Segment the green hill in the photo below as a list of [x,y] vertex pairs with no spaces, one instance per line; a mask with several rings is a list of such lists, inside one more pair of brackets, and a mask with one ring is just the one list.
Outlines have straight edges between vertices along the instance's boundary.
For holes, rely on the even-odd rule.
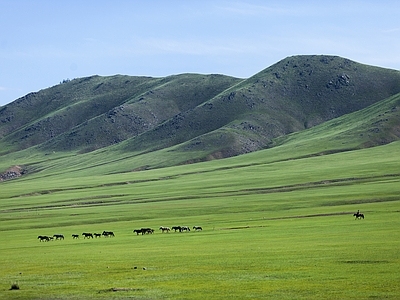
[[39,92],[30,94],[4,107],[0,112],[2,123],[0,129],[0,137],[14,149],[19,150],[43,143],[47,143],[46,149],[59,150],[78,150],[87,151],[111,145],[150,129],[184,110],[188,110],[225,89],[238,80],[230,77],[213,75],[207,76],[187,74],[156,79],[152,78],[121,76],[102,77],[96,76],[73,80]]
[[194,109],[178,115],[155,128],[125,142],[120,148],[131,151],[149,151],[182,144],[182,150],[207,151],[207,157],[227,157],[254,151],[269,147],[273,138],[306,129],[341,116],[364,108],[399,92],[400,82],[400,72],[362,65],[339,57],[311,56],[301,56],[286,59],[231,88]]
[[288,57],[245,80],[222,75],[184,74],[159,78],[124,76],[120,75],[105,77],[95,76],[71,80],[50,88],[28,95],[0,108],[0,154],[4,163],[0,167],[4,170],[13,164],[6,162],[16,160],[15,165],[30,165],[32,170],[46,169],[47,160],[69,160],[69,169],[84,168],[93,161],[94,165],[108,165],[111,173],[169,166],[230,157],[287,144],[304,144],[307,149],[302,155],[311,155],[379,145],[396,140],[399,136],[399,119],[397,115],[397,95],[400,91],[400,72],[361,64],[340,57],[315,55]]

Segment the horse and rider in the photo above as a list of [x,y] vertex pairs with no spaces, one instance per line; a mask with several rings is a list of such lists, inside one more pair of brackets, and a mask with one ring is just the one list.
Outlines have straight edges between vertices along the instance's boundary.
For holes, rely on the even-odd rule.
[[352,215],[356,218],[354,219],[364,219],[364,214],[362,213],[360,213],[359,209],[357,212]]

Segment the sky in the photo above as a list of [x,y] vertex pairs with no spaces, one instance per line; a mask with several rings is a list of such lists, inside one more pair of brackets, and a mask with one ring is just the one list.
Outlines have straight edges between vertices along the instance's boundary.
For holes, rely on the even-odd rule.
[[232,0],[72,0],[62,1],[46,0],[0,0],[0,107],[27,94],[56,85],[64,80],[95,75],[109,76],[117,74],[159,77],[184,73],[221,74],[242,78],[247,78],[289,56],[312,54],[338,55],[362,63],[400,70],[400,3],[396,0],[330,1],[284,0]]

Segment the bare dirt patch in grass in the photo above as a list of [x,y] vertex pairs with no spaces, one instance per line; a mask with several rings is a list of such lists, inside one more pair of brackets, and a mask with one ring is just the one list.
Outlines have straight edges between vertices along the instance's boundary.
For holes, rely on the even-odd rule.
[[382,264],[389,263],[389,261],[385,260],[349,260],[345,261],[340,261],[340,263],[351,264]]
[[98,293],[117,292],[136,292],[143,291],[143,289],[137,288],[126,288],[114,287],[112,288],[106,289],[98,291]]
[[27,172],[26,171],[25,167],[17,165],[16,165],[9,168],[5,171],[2,173],[0,173],[0,182],[21,177],[23,175]]

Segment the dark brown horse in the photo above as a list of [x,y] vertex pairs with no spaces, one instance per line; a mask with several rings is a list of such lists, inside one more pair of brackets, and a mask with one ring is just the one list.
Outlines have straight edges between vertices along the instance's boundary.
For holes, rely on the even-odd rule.
[[175,233],[178,229],[179,232],[181,232],[181,226],[174,226],[173,225],[172,230],[174,230]]
[[38,240],[39,238],[40,242],[45,241],[45,242],[50,241],[50,237],[46,236],[40,236],[42,235],[38,236]]
[[141,228],[141,231],[142,235],[147,234],[152,234],[154,233],[154,229],[150,228]]
[[64,240],[64,235],[60,234],[54,234],[53,237],[57,240],[59,239],[62,240],[60,239]]
[[112,237],[115,237],[115,234],[111,231],[103,231],[102,235],[106,237],[110,237],[108,236]]
[[92,238],[93,240],[93,234],[91,233],[87,233],[85,232],[81,234],[85,237],[83,238]]
[[142,233],[142,230],[140,229],[137,229],[133,230],[133,233],[136,233],[138,235]]

